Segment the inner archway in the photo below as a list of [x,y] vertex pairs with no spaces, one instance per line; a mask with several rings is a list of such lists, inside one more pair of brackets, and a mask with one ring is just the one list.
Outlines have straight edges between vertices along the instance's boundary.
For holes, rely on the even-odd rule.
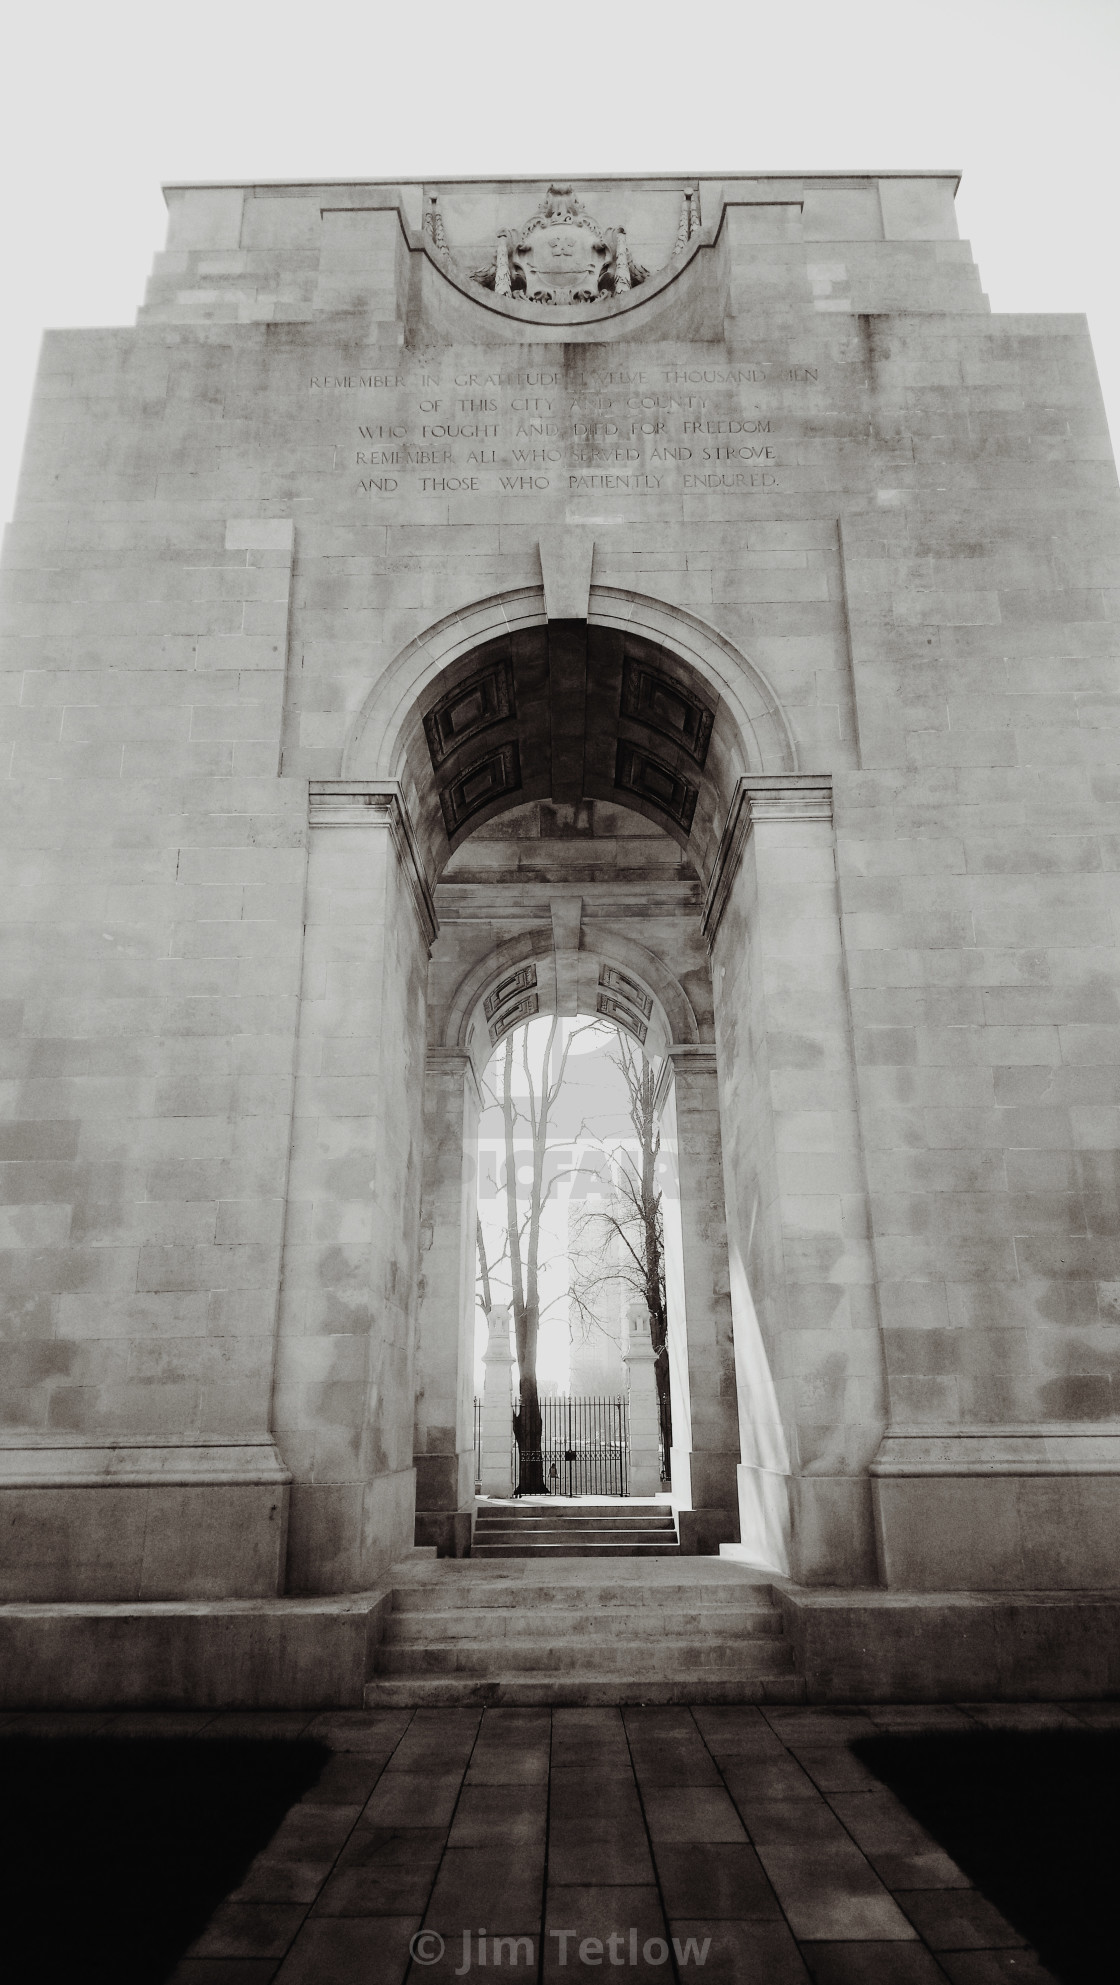
[[[667,1493],[672,1440],[664,1264],[664,1176],[655,1103],[660,1059],[647,1060],[642,1040],[650,998],[627,980],[633,1016],[537,1014],[504,1024],[486,1067],[479,1132],[477,1293],[475,1389],[481,1492],[486,1495],[655,1499]],[[510,1395],[515,1439],[510,1441]]]
[[[397,660],[392,688],[378,690],[355,727],[346,761],[393,777],[407,805],[439,920],[428,971],[428,1060],[416,1391],[417,1540],[464,1550],[473,1503],[474,1176],[480,1077],[502,1033],[536,1014],[602,1014],[629,1030],[659,1062],[662,1148],[673,1182],[666,1209],[670,1365],[673,1379],[673,1498],[683,1548],[710,1552],[739,1537],[736,1474],[741,1452],[730,1291],[711,968],[703,924],[744,774],[789,774],[797,763],[788,730],[764,679],[701,624],[639,600],[591,587],[587,619],[549,619],[521,595],[510,619],[499,602],[438,629]],[[399,699],[375,760],[368,755],[375,707]]]
[[[440,926],[429,965],[428,1153],[423,1211],[416,1438],[419,1540],[465,1549],[465,1526],[448,1523],[452,1468],[460,1512],[473,1491],[474,1261],[474,1176],[480,1081],[496,1047],[527,1019],[550,1014],[602,1018],[624,1029],[659,1068],[658,1106],[667,1179],[666,1224],[673,1432],[671,1471],[678,1525],[686,1548],[712,1550],[736,1537],[737,1412],[725,1234],[710,967],[700,922],[704,890],[684,832],[672,833],[650,816],[654,809],[597,797],[564,803],[550,797],[492,807],[448,852],[435,893]],[[689,1120],[685,1151],[679,1150],[678,1112]],[[450,1343],[459,1342],[452,1398]],[[453,1414],[456,1426],[454,1463],[447,1443]]]

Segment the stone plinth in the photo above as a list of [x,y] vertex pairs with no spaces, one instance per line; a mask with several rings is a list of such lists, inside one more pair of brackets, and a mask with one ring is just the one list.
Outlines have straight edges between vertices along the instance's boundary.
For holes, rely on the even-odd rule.
[[45,1601],[69,1599],[138,1600],[275,1596],[284,1589],[290,1476],[270,1439],[234,1445],[43,1442],[0,1448],[0,1524],[8,1544],[0,1574],[0,1597]]

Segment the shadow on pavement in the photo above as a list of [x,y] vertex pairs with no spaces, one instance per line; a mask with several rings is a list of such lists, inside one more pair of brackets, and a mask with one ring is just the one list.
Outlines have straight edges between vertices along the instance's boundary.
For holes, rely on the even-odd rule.
[[7,1891],[2,1937],[4,1969],[11,1978],[121,1985],[154,1985],[163,1980],[279,1824],[289,1807],[316,1781],[330,1751],[311,1741],[68,1738],[0,1737],[0,1861]]
[[1065,1985],[1079,1985],[1117,1975],[1117,1869],[1120,1864],[1120,1733],[1056,1731],[929,1734],[860,1739],[851,1747],[943,1847],[975,1885],[1030,1942]]

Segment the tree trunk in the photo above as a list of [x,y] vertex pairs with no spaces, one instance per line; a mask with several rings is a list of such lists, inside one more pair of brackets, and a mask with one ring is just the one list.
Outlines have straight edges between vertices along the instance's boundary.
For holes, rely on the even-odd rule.
[[482,1307],[485,1317],[489,1319],[492,1306],[491,1288],[488,1263],[486,1258],[484,1237],[481,1219],[476,1213],[476,1240],[482,1295]]
[[563,1084],[573,1033],[565,1039],[554,1072],[553,1061],[560,1021],[555,1014],[550,1023],[539,1072],[539,1090],[529,1060],[529,1028],[520,1028],[523,1066],[528,1088],[528,1121],[531,1134],[532,1167],[527,1212],[523,1223],[519,1213],[515,1127],[520,1113],[514,1101],[512,1083],[514,1033],[507,1037],[502,1062],[501,1106],[503,1118],[506,1166],[506,1210],[511,1272],[511,1296],[521,1401],[514,1422],[520,1466],[519,1493],[542,1493],[547,1489],[542,1452],[542,1423],[537,1374],[538,1339],[540,1326],[539,1261],[542,1210],[550,1189],[545,1184],[551,1114]]
[[[537,1356],[539,1316],[537,1277],[540,1215],[540,1177],[543,1173],[543,1152],[538,1165],[538,1125],[533,1121],[533,1166],[530,1202],[528,1241],[525,1258],[522,1253],[522,1233],[517,1196],[516,1109],[512,1095],[513,1036],[507,1037],[503,1066],[502,1102],[506,1156],[506,1205],[511,1264],[511,1290],[516,1353],[519,1378],[519,1404],[513,1420],[519,1458],[519,1477],[516,1494],[542,1493],[545,1486],[541,1445],[542,1425],[537,1382]],[[527,1069],[528,1029],[524,1031],[523,1052]],[[555,1018],[549,1036],[549,1055],[555,1032]],[[547,1110],[544,1114],[544,1137],[547,1142]]]
[[639,1138],[641,1157],[640,1189],[645,1261],[645,1298],[651,1321],[651,1339],[656,1358],[655,1371],[664,1474],[669,1475],[672,1440],[672,1424],[664,1270],[663,1225],[661,1211],[661,1195],[656,1184],[656,1165],[661,1137],[654,1110],[655,1082],[653,1070],[643,1054],[639,1068],[633,1066],[629,1051],[625,1051],[633,1073],[628,1075],[632,1104],[631,1117]]

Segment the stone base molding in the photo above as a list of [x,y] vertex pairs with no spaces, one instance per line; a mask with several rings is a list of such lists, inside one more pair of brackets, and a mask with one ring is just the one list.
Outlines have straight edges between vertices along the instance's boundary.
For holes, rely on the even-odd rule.
[[0,1604],[0,1709],[295,1709],[358,1708],[392,1601],[391,1591],[381,1590],[337,1597],[198,1600],[145,1603]]
[[1115,1696],[1120,1679],[1120,1595],[1058,1592],[821,1590],[790,1584],[774,1584],[787,1638],[809,1702],[874,1703],[1091,1700]]
[[33,1601],[203,1599],[273,1597],[283,1589],[291,1476],[270,1439],[237,1443],[124,1443],[56,1445],[37,1443],[0,1449],[0,1598]]
[[[391,1587],[332,1597],[133,1603],[0,1604],[0,1709],[289,1709],[360,1708],[393,1603]],[[835,1703],[1101,1699],[1115,1694],[1119,1680],[1120,1594],[819,1590],[777,1580],[772,1587],[808,1702]]]
[[1107,1590],[1120,1588],[1120,1429],[1043,1425],[890,1431],[870,1467],[880,1575],[887,1588],[926,1590]]

